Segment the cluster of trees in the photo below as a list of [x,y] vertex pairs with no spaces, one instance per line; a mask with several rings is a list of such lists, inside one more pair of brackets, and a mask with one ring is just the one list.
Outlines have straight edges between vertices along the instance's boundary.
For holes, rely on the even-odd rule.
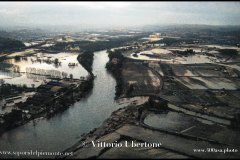
[[184,56],[194,55],[195,53],[196,52],[192,49],[187,49],[183,51],[177,50],[172,52],[174,52],[174,53]]
[[123,59],[124,61],[124,56],[122,54],[120,50],[115,50],[113,51],[109,50],[108,52],[108,56],[110,61],[114,58],[116,58],[120,60],[120,64],[122,61]]
[[5,122],[2,126],[1,125],[2,130],[7,129],[9,129],[15,126],[17,122],[22,121],[23,119],[22,115],[23,115],[22,111],[20,110],[13,109],[10,113],[4,115],[3,118]]
[[92,67],[94,55],[92,51],[86,51],[81,54],[79,54],[78,58],[77,58],[80,64],[92,75],[93,75],[92,71]]
[[154,43],[163,43],[167,45],[167,46],[176,45],[180,43],[182,41],[180,39],[172,38],[164,38],[156,42],[151,42]]
[[8,38],[6,38],[0,37],[0,52],[5,51],[13,50],[15,49],[19,49],[21,48],[26,46],[21,42],[21,41]]
[[[116,97],[120,96],[122,93],[123,86],[123,82],[121,74],[122,68],[124,61],[124,57],[121,53],[120,51],[116,50],[114,51],[109,51],[108,58],[109,56],[109,61],[106,65],[107,70],[113,75],[116,80],[116,89],[115,87],[116,92],[115,93]],[[113,59],[117,60],[117,63],[113,63]]]
[[13,72],[15,72],[19,73],[20,71],[20,66],[15,65],[14,64],[12,68]]
[[56,70],[50,70],[40,69],[32,67],[27,67],[26,69],[26,73],[32,74],[36,74],[41,75],[55,77],[61,77],[62,73],[60,71]]
[[238,51],[234,49],[221,49],[217,51],[221,52],[219,53],[226,56],[230,56],[230,57],[238,55]]
[[184,51],[181,53],[184,55],[194,55],[195,53],[196,52],[192,49],[188,49]]
[[4,97],[6,97],[10,95],[14,92],[18,92],[20,93],[24,91],[31,89],[29,88],[28,88],[26,84],[20,85],[8,84],[6,83],[5,85],[4,80],[1,80],[0,91],[0,95]]
[[129,96],[130,96],[132,92],[134,89],[134,88],[133,84],[130,84],[126,92],[126,95]]
[[5,115],[4,118],[5,121],[9,122],[10,126],[13,122],[16,122],[22,120],[22,111],[20,110],[13,109],[11,113],[10,111],[10,113]]
[[10,68],[14,67],[14,65],[9,63],[6,63],[1,61],[0,66],[0,70],[5,71],[9,71],[10,69]]
[[138,54],[136,53],[133,54],[134,57],[138,57]]
[[81,91],[85,92],[83,93],[88,93],[93,87],[93,76],[90,76],[87,81],[84,81],[84,82],[80,84],[80,87]]
[[160,110],[165,110],[167,109],[168,111],[168,101],[165,100],[154,96],[150,96],[148,101],[149,102],[145,103],[145,106],[153,108],[162,109]]
[[[73,74],[68,74],[67,72],[63,72],[56,70],[51,70],[39,69],[32,67],[27,67],[26,69],[27,77],[32,79],[35,78],[40,78],[40,76],[32,76],[32,74],[34,74],[44,76],[50,76],[52,78],[66,78],[70,77],[68,78],[73,79]],[[44,77],[42,80],[45,79]]]

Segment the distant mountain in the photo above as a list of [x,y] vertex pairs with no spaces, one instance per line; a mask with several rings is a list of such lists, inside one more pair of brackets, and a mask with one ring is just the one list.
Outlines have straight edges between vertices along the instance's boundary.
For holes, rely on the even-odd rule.
[[199,31],[206,30],[223,31],[239,31],[240,29],[240,25],[213,25],[195,24],[168,24],[160,25],[154,24],[156,25],[146,25],[141,27],[142,29],[150,31],[157,31],[176,30],[189,31],[190,28],[190,30]]

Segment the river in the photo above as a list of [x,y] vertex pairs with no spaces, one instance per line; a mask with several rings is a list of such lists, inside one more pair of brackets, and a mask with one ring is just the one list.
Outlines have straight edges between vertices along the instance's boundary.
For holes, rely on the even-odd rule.
[[[105,49],[104,51],[99,51],[94,53],[93,72],[97,76],[94,81],[94,86],[92,91],[87,97],[82,99],[74,104],[68,109],[64,112],[56,115],[49,119],[42,118],[28,123],[24,125],[9,131],[3,134],[0,138],[0,151],[28,151],[32,150],[45,151],[62,151],[77,142],[81,135],[81,134],[86,133],[95,128],[101,125],[103,121],[109,117],[113,111],[121,107],[121,106],[114,102],[115,91],[115,87],[116,83],[114,78],[105,70],[105,65],[109,59]],[[0,155],[0,157],[4,155]]]

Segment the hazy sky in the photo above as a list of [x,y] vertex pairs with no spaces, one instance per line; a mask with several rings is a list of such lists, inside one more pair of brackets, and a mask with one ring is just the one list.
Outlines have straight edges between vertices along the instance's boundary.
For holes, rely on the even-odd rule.
[[104,25],[125,26],[157,24],[198,24],[221,25],[240,25],[240,2],[0,2],[0,26],[15,25],[61,25],[65,24],[70,25],[89,25],[98,26]]

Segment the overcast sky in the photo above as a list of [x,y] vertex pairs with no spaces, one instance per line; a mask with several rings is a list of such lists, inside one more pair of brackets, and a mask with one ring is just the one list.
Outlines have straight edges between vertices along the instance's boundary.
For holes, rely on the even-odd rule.
[[0,26],[5,26],[9,25],[13,26],[18,25],[28,26],[37,25],[88,25],[99,26],[103,25],[116,26],[132,26],[136,25],[163,24],[197,24],[220,25],[240,25],[240,2],[0,2]]

